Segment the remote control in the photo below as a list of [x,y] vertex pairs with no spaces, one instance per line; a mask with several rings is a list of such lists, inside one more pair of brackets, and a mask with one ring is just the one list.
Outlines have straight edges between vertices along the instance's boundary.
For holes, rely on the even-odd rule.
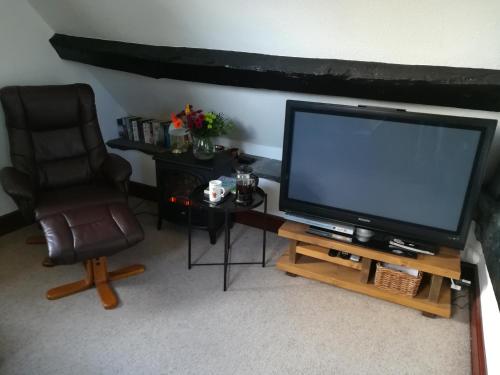
[[352,254],[350,257],[350,260],[354,262],[358,262],[360,261],[360,257],[357,255]]
[[352,254],[350,254],[346,252],[342,251],[341,253],[340,251],[340,257],[343,259],[349,259],[351,255]]
[[339,251],[334,249],[330,249],[328,253],[328,255],[332,257],[336,257],[338,255]]

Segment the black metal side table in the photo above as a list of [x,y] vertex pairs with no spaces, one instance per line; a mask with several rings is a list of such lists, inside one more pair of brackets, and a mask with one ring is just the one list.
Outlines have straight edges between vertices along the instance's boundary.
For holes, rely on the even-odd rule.
[[[197,187],[192,193],[190,197],[190,202],[188,208],[188,270],[193,266],[224,265],[224,275],[223,290],[227,291],[227,277],[229,265],[237,265],[260,264],[265,268],[266,252],[266,230],[263,230],[262,257],[262,262],[229,262],[229,257],[231,248],[230,241],[230,227],[229,218],[230,214],[237,212],[247,211],[257,207],[264,203],[264,213],[267,213],[267,195],[262,189],[258,188],[253,192],[252,203],[247,205],[243,205],[236,203],[235,198],[232,194],[219,204],[212,204],[204,201],[204,191],[208,185],[206,184]],[[224,259],[223,263],[192,263],[191,258],[191,249],[192,245],[191,234],[192,230],[191,215],[192,208],[200,208],[208,210],[215,210],[224,212],[224,230],[225,234],[224,247]]]

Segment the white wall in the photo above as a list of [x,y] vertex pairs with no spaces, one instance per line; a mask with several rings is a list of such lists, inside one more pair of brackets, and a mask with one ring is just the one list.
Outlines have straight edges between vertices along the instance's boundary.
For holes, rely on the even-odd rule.
[[[79,82],[91,83],[95,92],[100,121],[103,126],[103,135],[107,138],[116,137],[116,130],[113,126],[116,117],[123,115],[124,111],[111,96],[83,65],[69,63],[61,61],[48,42],[49,37],[53,35],[53,31],[25,0],[0,0],[0,48],[1,52],[0,65],[0,87],[11,85],[28,85],[59,84]],[[10,165],[10,159],[7,133],[4,123],[4,114],[0,108],[0,168]],[[16,209],[12,200],[0,188],[0,216]]]
[[[48,0],[42,1],[30,0],[31,4],[56,32],[77,35],[150,44],[221,49],[294,56],[333,58],[411,64],[422,64],[500,69],[500,2],[496,0],[473,2],[466,0],[426,0],[410,2],[391,0],[376,1],[356,0],[294,0],[256,1],[151,0],[144,2],[129,0]],[[367,100],[307,95],[219,86],[162,79],[158,80],[88,66],[89,71],[96,77],[126,111],[132,114],[160,117],[180,108],[188,102],[205,109],[222,111],[238,121],[240,131],[233,135],[233,143],[242,144],[245,151],[279,158],[282,140],[285,100],[289,98],[348,104],[365,104],[403,107],[409,110],[500,119],[499,113],[393,103],[379,103]],[[133,152],[125,152],[125,156],[134,164],[133,180],[154,183],[153,164],[149,157]],[[500,373],[491,351],[500,344],[498,337],[487,342],[489,373]],[[500,137],[496,136],[490,167],[497,162],[500,151]],[[490,297],[483,301],[483,311],[492,311],[496,304]],[[485,331],[495,328],[485,317]],[[479,264],[482,276],[486,271],[485,265]],[[43,44],[49,36],[42,33]],[[102,125],[114,127],[114,121]]]
[[42,1],[30,0],[32,4],[57,32],[151,44],[221,49],[295,56],[335,58],[414,64],[429,64],[472,67],[499,67],[498,54],[500,48],[495,38],[499,36],[498,19],[500,4],[495,0],[485,0],[474,4],[466,0],[450,0],[407,2],[395,0],[370,1],[362,0],[274,0],[234,1],[214,0],[209,2],[202,0],[150,0],[146,3],[132,0],[48,0]]

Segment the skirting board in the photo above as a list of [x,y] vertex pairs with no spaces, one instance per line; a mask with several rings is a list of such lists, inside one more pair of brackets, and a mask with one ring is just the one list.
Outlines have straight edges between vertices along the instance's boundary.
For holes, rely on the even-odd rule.
[[284,219],[278,216],[277,216],[256,211],[248,211],[244,212],[240,212],[235,214],[235,222],[243,224],[253,227],[276,233],[278,232],[278,230],[284,222]]
[[28,225],[27,224],[19,210],[17,210],[1,216],[0,217],[0,236],[4,235],[22,228]]
[[472,375],[487,375],[487,367],[484,343],[482,317],[480,295],[480,289],[477,265],[465,262],[462,262],[463,278],[469,278],[472,282],[472,286],[469,292],[469,303],[470,325],[471,355],[471,363]]
[[138,182],[130,181],[129,184],[129,195],[137,197],[145,200],[156,201],[158,200],[158,191],[156,187]]

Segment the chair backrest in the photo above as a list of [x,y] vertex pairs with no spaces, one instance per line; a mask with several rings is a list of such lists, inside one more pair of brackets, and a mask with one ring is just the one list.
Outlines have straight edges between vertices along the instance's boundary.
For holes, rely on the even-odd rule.
[[5,87],[0,90],[0,98],[4,111],[9,137],[11,161],[15,168],[30,175],[40,189],[48,189],[79,184],[90,183],[97,175],[107,155],[100,130],[96,112],[93,89],[87,84],[73,84],[56,86],[13,86]]

